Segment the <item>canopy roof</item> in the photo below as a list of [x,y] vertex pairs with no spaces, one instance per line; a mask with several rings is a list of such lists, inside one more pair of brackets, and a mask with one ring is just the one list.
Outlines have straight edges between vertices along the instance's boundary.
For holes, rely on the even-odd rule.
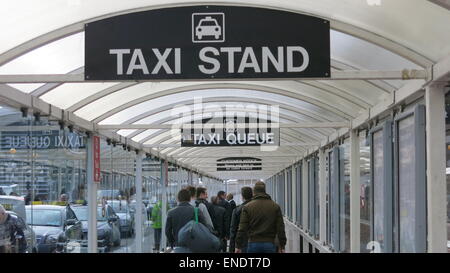
[[[160,0],[116,0],[69,0],[65,1],[43,0],[17,0],[4,2],[0,14],[0,24],[2,28],[2,41],[0,45],[0,75],[9,76],[0,82],[76,115],[104,129],[108,129],[107,125],[124,125],[115,127],[117,133],[179,162],[221,178],[266,178],[288,166],[305,155],[310,148],[318,146],[340,130],[368,113],[379,104],[392,98],[395,91],[412,84],[423,84],[427,79],[431,67],[450,55],[450,13],[445,1],[403,0],[288,0],[212,1],[204,2]],[[337,78],[313,80],[254,81],[122,82],[88,83],[82,80],[52,81],[48,75],[82,75],[84,70],[84,24],[93,21],[122,14],[158,8],[185,5],[204,5],[208,4],[264,7],[306,14],[327,19],[331,21],[331,56],[332,73],[345,72],[345,80]],[[204,113],[189,112],[192,120],[215,114],[217,110],[231,109],[238,113],[250,113],[257,107],[278,105],[280,110],[280,123],[300,124],[311,123],[318,125],[309,127],[293,126],[281,129],[281,146],[273,151],[265,151],[258,148],[180,148],[180,130],[162,129],[132,129],[130,124],[175,124],[186,122],[173,112],[174,107],[181,105],[192,107],[195,98],[203,101]],[[238,155],[259,157],[263,159],[263,170],[259,172],[231,173],[217,172],[213,166],[217,159]],[[25,81],[15,80],[14,75],[36,75]],[[327,122],[336,122],[344,125],[333,127],[319,126]]]

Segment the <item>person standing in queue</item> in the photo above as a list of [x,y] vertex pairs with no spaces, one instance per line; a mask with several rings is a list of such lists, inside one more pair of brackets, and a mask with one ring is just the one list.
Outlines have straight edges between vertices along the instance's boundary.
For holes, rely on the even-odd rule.
[[197,199],[195,202],[195,206],[199,208],[199,209],[203,214],[205,218],[206,222],[206,226],[212,231],[210,232],[214,232],[217,227],[215,223],[216,223],[215,219],[214,218],[214,211],[211,204],[207,201],[208,196],[207,189],[202,187],[197,187],[196,192]]
[[214,210],[214,217],[217,225],[216,230],[218,232],[218,236],[221,242],[221,250],[222,252],[226,252],[226,243],[227,243],[225,238],[227,235],[228,220],[226,216],[226,210],[222,207],[218,205],[218,198],[219,197],[215,196],[211,198],[211,200],[212,206]]
[[226,210],[226,215],[228,226],[227,224],[226,230],[225,241],[225,245],[227,245],[227,242],[229,238],[229,233],[231,220],[231,216],[232,212],[230,203],[226,200],[226,194],[224,191],[220,191],[217,193],[218,201],[218,205],[222,207]]
[[[176,207],[169,210],[167,214],[166,224],[165,229],[165,234],[167,239],[168,245],[172,248],[178,247],[178,234],[181,228],[193,219],[194,211],[194,207],[190,203],[190,193],[187,189],[183,189],[179,191],[177,198],[179,203]],[[207,224],[204,216],[201,210],[199,208],[198,219],[199,222],[205,225]]]
[[[241,190],[242,200],[243,198],[244,202],[233,210],[232,215],[230,227],[230,248],[229,252],[234,253],[235,251],[235,244],[236,236],[239,226],[242,208],[252,200],[253,194],[252,189],[249,187],[243,187]],[[241,253],[246,253],[247,251],[247,244],[248,238],[247,234],[244,234],[242,240],[243,244],[241,246]]]
[[253,196],[252,201],[248,203],[242,208],[239,226],[236,238],[236,253],[241,253],[248,235],[247,253],[275,253],[276,251],[275,238],[278,237],[279,247],[278,252],[284,253],[286,242],[285,228],[282,213],[279,205],[275,203],[265,191],[265,184],[262,182],[256,182],[253,189]]
[[153,250],[157,252],[161,251],[160,250],[160,246],[162,230],[162,201],[160,196],[158,200],[154,206],[153,206],[151,214],[152,227],[154,231],[154,246]]
[[190,186],[190,185],[185,188],[186,189],[190,192],[191,197],[190,204],[195,207],[196,205],[195,200],[196,202],[196,188],[194,186]]
[[236,202],[232,199],[234,198],[233,194],[229,193],[228,193],[226,197],[226,200],[229,202],[230,206],[231,209],[230,210],[232,215],[234,209],[237,207],[236,204]]

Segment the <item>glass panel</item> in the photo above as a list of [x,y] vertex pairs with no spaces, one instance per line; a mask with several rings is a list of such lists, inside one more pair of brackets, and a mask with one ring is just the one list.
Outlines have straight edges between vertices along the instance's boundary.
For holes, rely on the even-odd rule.
[[373,230],[374,234],[374,241],[380,243],[381,249],[383,249],[384,235],[384,170],[384,164],[383,141],[383,131],[378,131],[373,134],[373,169],[374,167],[373,173],[374,201],[375,199],[374,210],[374,226]]
[[336,250],[338,246],[336,244],[336,236],[339,236],[336,233],[338,223],[336,221],[335,212],[338,211],[337,206],[338,202],[337,201],[338,196],[335,193],[339,192],[335,188],[339,185],[336,185],[334,177],[338,176],[338,171],[335,160],[334,161],[335,156],[335,152],[333,151],[329,153],[330,163],[330,172],[329,181],[330,187],[329,185],[330,193],[329,191],[330,205],[330,215],[329,219],[330,227],[330,246]]
[[341,215],[340,219],[341,225],[341,245],[341,250],[344,252],[350,252],[350,142],[347,138],[344,143],[340,148],[341,150],[340,154],[341,158],[340,160],[341,168],[343,171],[340,178],[344,180],[340,182],[340,192],[341,202],[340,207]]
[[418,200],[416,200],[415,153],[414,116],[398,121],[398,128],[399,134],[398,138],[399,168],[398,172],[399,178],[399,225],[400,230],[399,234],[400,242],[400,252],[416,252],[415,244],[416,238],[416,234],[415,230],[416,224],[416,218],[415,205]]
[[[68,205],[77,206],[84,203],[86,199],[86,177],[85,167],[86,161],[85,138],[83,134],[60,127],[56,121],[50,121],[45,117],[27,115],[7,106],[1,105],[0,110],[1,119],[0,142],[0,199],[2,204],[10,200],[14,200],[16,208],[10,213],[15,213],[27,224],[25,234],[27,245],[23,251],[54,252],[79,252],[83,250],[83,243],[84,235],[82,223],[76,218]],[[68,218],[75,219],[75,222],[66,222]],[[68,240],[60,240],[63,234]],[[70,246],[79,246],[75,250]]]
[[319,162],[318,158],[315,158],[314,175],[314,196],[315,194],[314,203],[314,213],[315,211],[314,222],[315,232],[314,232],[316,239],[319,239],[320,227],[320,223],[319,206],[320,204],[319,199]]
[[363,131],[360,135],[360,196],[360,243],[361,253],[366,253],[371,251],[367,248],[369,243],[371,240],[370,232],[371,210],[370,212],[371,205],[371,201],[370,164],[370,147],[366,137],[366,133]]
[[302,173],[301,168],[302,170],[302,165],[299,164],[296,169],[296,213],[297,225],[300,226],[301,226],[302,220],[302,208],[303,210],[302,202],[303,198],[302,197],[302,181],[301,176],[302,178]]

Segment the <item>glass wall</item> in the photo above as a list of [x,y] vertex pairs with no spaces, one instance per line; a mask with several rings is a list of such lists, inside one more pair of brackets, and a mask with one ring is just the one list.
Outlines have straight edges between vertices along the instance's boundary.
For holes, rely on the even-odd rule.
[[350,252],[350,139],[348,138],[344,140],[344,144],[340,145],[340,166],[341,170],[340,183],[340,219],[341,229],[340,227],[341,235],[341,252]]
[[85,237],[83,222],[81,218],[77,218],[72,209],[73,206],[82,206],[87,198],[86,185],[86,136],[82,133],[70,129],[59,123],[37,114],[32,115],[25,110],[21,111],[5,105],[0,105],[0,203],[7,209],[8,213],[16,215],[26,226],[25,237],[27,243],[17,247],[9,245],[8,249],[13,251],[62,252],[70,252],[75,244],[78,249],[82,248],[82,241]]
[[297,226],[301,226],[302,218],[303,213],[302,212],[303,207],[302,202],[302,166],[300,163],[296,165],[295,169],[295,173],[296,193],[295,197],[296,199],[296,222]]
[[367,136],[367,130],[359,133],[360,141],[360,249],[361,253],[366,253],[371,251],[368,248],[369,244],[371,240],[370,232],[371,210],[372,205],[371,194],[370,171],[370,147],[369,142]]
[[445,97],[446,109],[446,142],[447,146],[445,147],[446,151],[446,170],[447,192],[447,246],[449,254],[450,252],[450,93],[447,93]]

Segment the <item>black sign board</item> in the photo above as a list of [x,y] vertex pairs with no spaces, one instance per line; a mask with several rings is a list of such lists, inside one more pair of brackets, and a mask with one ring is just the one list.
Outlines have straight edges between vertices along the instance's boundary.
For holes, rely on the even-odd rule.
[[309,78],[330,76],[330,26],[327,20],[290,12],[250,7],[216,6],[187,6],[152,10],[122,15],[85,24],[85,80],[106,80],[180,79],[189,80],[204,79]]
[[[200,147],[237,146],[279,146],[280,132],[279,127],[273,128],[272,129],[270,120],[263,123],[258,119],[255,119],[255,124],[261,124],[261,128],[250,128],[248,124],[253,124],[248,117],[239,118],[237,117],[221,117],[217,118],[204,119],[198,124],[206,125],[206,128],[202,129],[195,128],[195,123],[191,121],[192,129],[181,129],[181,147]],[[221,128],[207,127],[208,124],[216,125],[217,124],[222,124]],[[246,126],[240,128],[237,124],[242,124]]]
[[261,159],[256,158],[244,157],[232,157],[228,158],[225,158],[217,160],[217,171],[258,171],[262,170],[262,163]]

